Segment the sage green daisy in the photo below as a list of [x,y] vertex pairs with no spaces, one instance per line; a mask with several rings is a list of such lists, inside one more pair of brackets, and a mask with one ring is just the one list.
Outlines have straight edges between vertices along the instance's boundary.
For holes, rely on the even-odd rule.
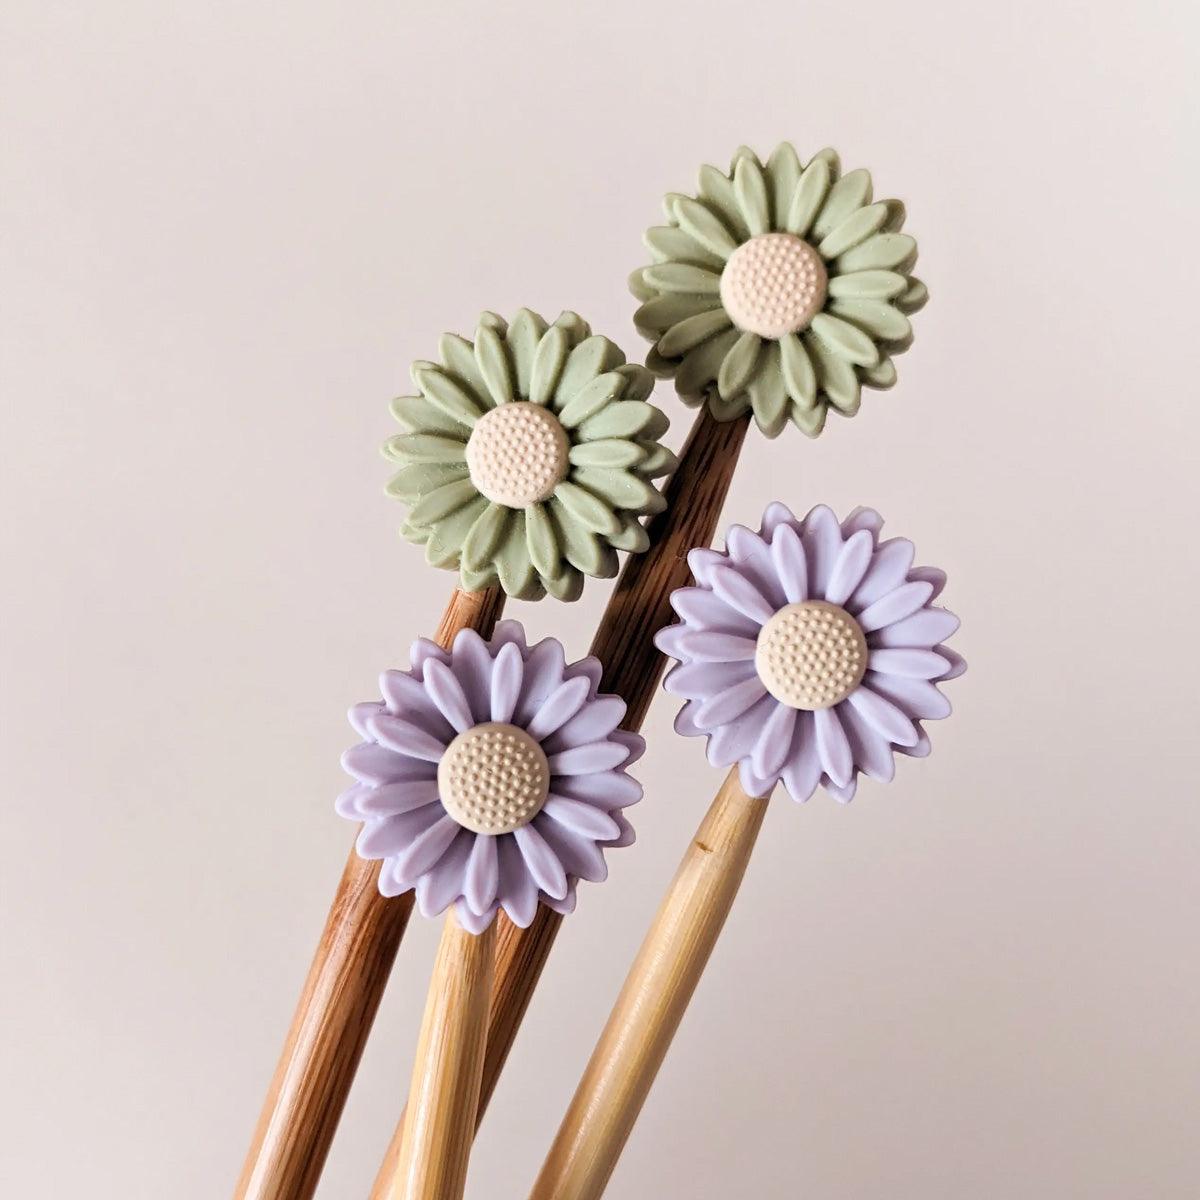
[[440,340],[441,362],[418,361],[411,369],[419,394],[394,400],[390,409],[404,431],[384,444],[384,455],[401,467],[386,490],[411,506],[401,534],[424,546],[430,564],[459,570],[464,589],[475,590],[498,583],[513,598],[536,599],[548,592],[565,601],[579,597],[584,576],[611,577],[617,572],[617,551],[642,552],[649,546],[640,517],[661,511],[666,503],[652,481],[671,472],[677,459],[659,440],[670,423],[650,402],[654,376],[641,365],[627,364],[623,352],[574,313],[565,312],[552,324],[525,308],[509,323],[494,313],[483,313],[472,341],[450,333]]
[[842,174],[836,152],[825,148],[804,166],[791,144],[781,143],[764,163],[745,146],[736,151],[728,175],[709,165],[701,168],[696,196],[670,194],[663,203],[669,224],[648,230],[645,240],[654,261],[631,276],[631,288],[642,304],[635,316],[636,327],[654,344],[646,363],[654,373],[671,378],[685,404],[707,404],[717,420],[730,420],[750,410],[765,435],[776,437],[790,418],[806,435],[820,434],[829,408],[849,417],[859,410],[861,387],[888,388],[896,381],[894,356],[908,347],[913,336],[908,316],[926,303],[927,289],[910,273],[917,255],[916,241],[902,230],[905,208],[896,200],[872,201],[872,181],[865,169]]

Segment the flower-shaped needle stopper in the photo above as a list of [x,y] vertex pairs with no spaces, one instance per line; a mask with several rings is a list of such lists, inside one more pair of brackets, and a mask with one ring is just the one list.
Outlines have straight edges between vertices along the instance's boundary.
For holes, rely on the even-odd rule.
[[668,224],[650,229],[645,239],[654,261],[631,276],[632,291],[643,303],[635,315],[635,325],[654,344],[647,363],[656,373],[672,377],[685,404],[707,403],[717,420],[729,420],[750,410],[766,436],[777,437],[789,418],[810,437],[822,432],[829,407],[848,417],[858,411],[861,387],[889,388],[897,379],[892,357],[911,343],[909,316],[927,300],[926,288],[910,274],[917,255],[916,240],[901,231],[905,207],[896,200],[873,201],[871,176],[862,168],[842,174],[836,152],[823,149],[803,167],[792,145],[782,142],[764,164],[747,148],[738,149],[728,175],[709,165],[701,168],[696,196],[670,194],[664,203]]
[[510,597],[535,600],[548,592],[565,601],[579,597],[584,576],[611,577],[617,572],[617,550],[643,552],[649,543],[639,517],[664,508],[662,495],[652,482],[674,468],[675,456],[658,441],[669,426],[666,416],[648,401],[654,378],[573,313],[565,312],[552,324],[526,309],[509,322],[485,312],[472,341],[449,333],[440,340],[441,363],[419,361],[411,369],[419,395],[393,400],[392,411],[404,432],[385,443],[384,455],[402,467],[388,485],[389,493],[411,505],[403,535],[425,546],[431,564],[460,570],[463,587],[472,591],[498,583]]
[[504,620],[489,643],[469,629],[458,634],[449,652],[422,638],[412,648],[410,670],[386,670],[380,678],[383,701],[359,704],[350,711],[351,724],[365,740],[345,753],[342,765],[357,781],[335,804],[340,815],[364,823],[356,848],[363,858],[384,860],[378,888],[389,897],[415,888],[420,911],[431,917],[456,904],[459,921],[473,933],[485,930],[501,907],[517,926],[529,926],[539,900],[563,914],[574,909],[577,880],[602,881],[607,872],[602,848],[631,844],[634,833],[620,811],[641,798],[641,787],[626,770],[644,751],[643,738],[617,728],[627,709],[620,697],[597,693],[602,667],[594,657],[567,665],[561,644],[550,638],[528,647],[520,624]]
[[808,800],[819,782],[840,801],[853,798],[859,773],[888,782],[894,775],[894,752],[921,757],[931,748],[921,722],[948,716],[951,706],[936,685],[963,672],[964,660],[941,643],[959,627],[956,616],[932,604],[946,581],[940,569],[913,566],[914,546],[902,538],[880,541],[881,517],[861,507],[840,523],[828,506],[817,506],[801,522],[781,503],[768,507],[759,533],[737,525],[729,531],[725,552],[694,548],[688,557],[697,585],[675,591],[670,601],[680,621],[657,634],[658,647],[679,662],[665,678],[665,689],[687,699],[674,724],[679,734],[708,737],[708,760],[715,766],[739,765],[742,786],[751,796],[765,796],[781,780],[795,801]]

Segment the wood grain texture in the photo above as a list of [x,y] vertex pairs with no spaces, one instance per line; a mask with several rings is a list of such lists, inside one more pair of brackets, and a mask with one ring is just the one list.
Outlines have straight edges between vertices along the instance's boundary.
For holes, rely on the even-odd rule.
[[[656,691],[666,660],[653,644],[653,635],[673,619],[668,597],[691,580],[685,555],[695,546],[711,545],[749,422],[749,416],[725,423],[716,422],[704,408],[697,417],[680,456],[680,463],[664,490],[668,506],[647,523],[650,547],[644,554],[629,556],[600,622],[590,650],[603,663],[602,690],[620,695],[628,704],[623,729],[639,731]],[[478,1121],[482,1120],[558,932],[563,917],[541,905],[528,929],[520,929],[499,913],[496,963]],[[402,1113],[377,1177],[370,1200],[381,1200],[380,1184],[395,1172],[406,1116]]]
[[[308,1200],[313,1195],[413,905],[412,893],[386,900],[376,889],[380,863],[361,860],[352,848],[331,907],[247,1154],[235,1193],[235,1200]],[[474,628],[487,638],[503,608],[504,595],[498,588],[472,593],[455,590],[434,636],[440,645],[449,646],[459,629]]]
[[641,947],[582,1078],[530,1196],[530,1200],[595,1200],[602,1195],[715,945],[741,883],[767,807],[767,799],[749,797],[741,788],[736,768],[728,776],[687,851]]
[[417,1048],[409,1095],[414,1099],[413,1118],[407,1122],[394,1174],[378,1189],[381,1200],[462,1200],[478,1105],[496,941],[496,922],[478,936],[463,930],[452,908],[447,917],[435,962]]

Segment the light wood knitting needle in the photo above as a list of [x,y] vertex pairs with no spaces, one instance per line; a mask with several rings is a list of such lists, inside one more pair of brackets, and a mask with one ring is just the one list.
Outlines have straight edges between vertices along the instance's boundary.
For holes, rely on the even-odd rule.
[[388,1200],[461,1200],[464,1191],[483,1068],[487,1010],[493,974],[496,922],[476,936],[462,928],[452,907],[447,916],[433,971],[418,1043],[409,1094],[414,1100],[413,1119],[407,1122],[394,1174],[382,1184],[381,1195]]
[[742,789],[736,766],[728,775],[682,861],[630,971],[530,1195],[531,1200],[595,1200],[602,1195],[722,929],[740,885],[766,811],[767,799],[748,796]]
[[[235,1192],[235,1200],[309,1200],[314,1192],[413,905],[412,892],[391,899],[380,896],[377,885],[381,862],[361,859],[352,847],[264,1103]],[[439,645],[449,648],[459,630],[470,628],[489,638],[503,608],[504,594],[498,587],[476,592],[455,591],[434,636]]]
[[[649,550],[627,559],[616,588],[606,608],[590,651],[605,666],[600,689],[620,696],[628,703],[623,729],[638,731],[656,691],[666,658],[651,641],[655,633],[674,619],[669,601],[672,591],[687,584],[691,574],[685,557],[691,548],[711,544],[749,423],[749,416],[719,423],[704,408],[697,417],[680,456],[680,462],[664,490],[668,506],[648,522]],[[529,1004],[562,921],[561,915],[542,905],[528,928],[520,929],[499,913],[495,972],[488,1022],[489,1026],[477,1122],[481,1121]],[[399,1158],[405,1121],[403,1113],[372,1189],[371,1200],[382,1200]]]

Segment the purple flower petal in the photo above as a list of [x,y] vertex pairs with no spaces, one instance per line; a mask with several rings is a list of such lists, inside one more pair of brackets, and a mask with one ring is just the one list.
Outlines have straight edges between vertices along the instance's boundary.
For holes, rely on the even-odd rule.
[[348,718],[351,726],[358,735],[365,740],[370,738],[367,722],[370,717],[383,710],[383,705],[379,702],[365,702],[354,705],[349,711]]
[[800,603],[808,598],[808,574],[806,554],[799,534],[791,525],[778,527],[771,544],[773,562],[787,603]]
[[461,826],[441,810],[442,816],[425,831],[412,838],[399,850],[390,849],[387,856],[391,858],[393,872],[397,880],[408,880],[413,887],[420,876],[431,870],[442,857],[461,830]]
[[522,928],[527,928],[535,916],[538,900],[538,886],[526,866],[524,858],[514,838],[507,836],[499,839],[498,850],[500,874],[499,894],[503,908],[513,923]]
[[381,746],[398,754],[431,762],[440,762],[446,747],[441,741],[414,725],[400,718],[386,714],[376,714],[369,722],[370,731]]
[[530,649],[526,658],[521,694],[514,715],[514,722],[523,728],[550,693],[563,682],[565,660],[561,645],[552,639],[544,639]]
[[625,770],[642,758],[646,749],[645,739],[639,734],[619,728],[612,731],[607,740],[623,747],[626,752],[624,766]]
[[531,737],[540,742],[554,732],[569,719],[577,714],[586,702],[590,686],[589,679],[581,677],[564,681],[549,694],[526,724],[525,729]]
[[618,827],[611,817],[597,806],[565,797],[551,794],[547,799],[541,811],[558,823],[585,837],[599,842],[618,836]]
[[553,781],[554,793],[575,800],[599,806],[609,811],[633,805],[642,798],[642,786],[621,769],[584,775],[561,776]]
[[686,632],[675,641],[681,656],[702,662],[726,662],[751,660],[755,657],[756,641],[733,635],[702,631]]
[[932,598],[936,598],[943,590],[947,581],[947,574],[939,568],[924,566],[914,566],[908,571],[908,580],[928,582],[932,588]]
[[898,538],[882,543],[876,548],[872,561],[859,585],[845,606],[852,613],[858,612],[905,582],[913,558],[914,548],[911,542]]
[[756,674],[746,680],[711,696],[701,704],[695,715],[696,723],[705,728],[728,724],[738,718],[766,694],[766,689]]
[[939,645],[936,649],[936,653],[947,661],[948,669],[939,678],[943,681],[954,679],[963,674],[967,668],[966,660],[960,654],[943,645]]
[[568,886],[566,875],[561,863],[543,838],[531,824],[515,829],[513,836],[531,876],[538,887],[550,897],[560,899],[566,895]]
[[949,701],[932,682],[896,676],[882,676],[869,671],[863,682],[889,700],[912,719],[942,719],[950,715],[951,706]]
[[689,551],[687,555],[687,562],[691,572],[698,584],[709,588],[711,582],[710,577],[711,570],[724,565],[727,560],[727,555],[712,549],[698,547]]
[[779,702],[770,696],[764,696],[736,722],[714,729],[708,744],[707,757],[711,765],[719,767],[728,766],[751,753],[757,740],[759,729]]
[[839,707],[839,715],[857,766],[865,775],[882,782],[888,782],[894,777],[895,763],[892,742],[886,737],[881,735],[854,706],[846,703]]
[[575,776],[605,771],[622,764],[628,756],[628,752],[624,746],[609,740],[571,748],[547,758],[551,775]]
[[817,747],[823,769],[836,784],[845,785],[853,776],[853,760],[848,741],[835,709],[829,708],[818,710],[814,713],[814,721]]
[[367,742],[354,746],[341,756],[341,765],[345,771],[365,784],[384,784],[406,778],[416,777],[413,759],[372,742]]
[[789,508],[785,504],[776,501],[770,503],[764,513],[762,524],[762,533],[764,537],[770,539],[775,533],[778,528],[785,525],[798,526],[800,523]]
[[475,935],[481,934],[489,927],[495,917],[499,907],[494,904],[489,906],[481,913],[473,912],[465,898],[457,900],[456,909],[456,918],[464,930]]
[[520,622],[512,619],[505,619],[498,622],[493,630],[492,643],[493,647],[502,647],[508,644],[514,644],[523,657],[527,648],[524,629]]
[[868,668],[879,673],[922,679],[942,678],[951,667],[949,658],[931,650],[915,648],[898,648],[894,649],[877,649],[870,652],[868,660]]
[[505,723],[510,722],[520,693],[524,674],[524,664],[520,649],[515,642],[508,642],[501,647],[495,660],[492,677],[489,711],[491,721]]
[[758,625],[712,592],[699,587],[676,589],[671,598],[671,605],[682,621],[692,628],[713,630],[747,636],[757,636]]
[[496,837],[476,833],[463,874],[463,895],[467,905],[476,914],[482,915],[489,911],[495,901],[499,884],[499,863]]
[[923,581],[904,584],[875,601],[859,613],[857,619],[863,630],[868,633],[896,623],[913,614],[929,600],[933,587]]
[[467,863],[476,835],[469,830],[461,829],[447,850],[432,870],[418,880],[415,890],[418,908],[427,919],[439,915],[458,899],[462,892],[463,878]]
[[543,748],[547,754],[556,753],[562,750],[607,738],[618,726],[626,714],[626,703],[617,696],[605,696],[597,698],[586,705],[543,742]]
[[884,523],[883,519],[879,513],[872,509],[860,506],[854,509],[842,523],[841,528],[843,535],[847,539],[860,530],[865,530],[871,533],[873,542],[877,542]]
[[445,813],[440,804],[432,804],[408,813],[376,819],[366,822],[359,834],[356,845],[361,857],[371,859],[391,857],[404,849],[445,817]]
[[782,606],[785,600],[777,573],[774,568],[770,545],[758,533],[736,524],[727,532],[726,543],[729,559],[738,573],[748,579],[765,599],[772,613]]
[[449,665],[461,688],[473,717],[473,722],[487,721],[490,711],[491,680],[494,662],[487,643],[473,630],[465,629],[456,635]]
[[356,815],[363,820],[409,812],[440,800],[436,777],[425,779],[402,781],[366,789],[367,794],[361,797]]
[[462,687],[451,668],[439,662],[432,661],[425,667],[425,689],[441,713],[457,732],[464,732],[476,723],[469,703]]
[[900,621],[874,632],[870,641],[873,647],[906,647],[929,648],[940,643],[953,634],[960,624],[958,618],[944,609],[927,607]]
[[840,784],[827,777],[822,781],[826,791],[840,803],[848,803],[854,798],[857,788],[857,778],[851,778],[846,784]]
[[742,759],[738,765],[739,780],[743,789],[748,796],[765,800],[769,797],[778,781],[778,776],[768,778],[757,775],[748,759]]
[[747,577],[730,568],[724,568],[713,571],[711,576],[713,591],[716,596],[745,616],[761,625],[766,623],[774,614],[775,610]]
[[[602,850],[592,837],[579,834],[567,826],[549,818],[544,810],[533,823],[564,866],[569,882],[573,877],[584,879],[590,882],[603,882],[607,877],[608,871]],[[613,824],[613,839],[620,837],[620,828],[614,819]]]
[[819,598],[824,596],[834,565],[843,545],[840,527],[836,517],[828,506],[818,505],[812,509],[805,519],[802,540],[808,560],[810,596]]
[[447,664],[450,660],[450,653],[428,639],[421,638],[414,642],[410,650],[410,656],[411,670],[418,680],[422,680],[425,663],[433,659]]
[[778,703],[774,710],[763,725],[755,744],[750,761],[755,774],[762,778],[778,779],[781,771],[790,751],[799,711]]
[[380,678],[380,688],[386,702],[386,711],[392,715],[403,715],[407,721],[447,744],[452,739],[456,731],[439,710],[426,690],[424,683],[408,672],[386,671]]
[[898,745],[907,746],[915,744],[918,739],[918,734],[910,719],[894,704],[865,685],[860,685],[848,698],[847,703],[852,706],[870,727],[887,740]]
[[852,534],[843,546],[835,561],[825,593],[825,599],[832,604],[843,605],[861,582],[874,553],[874,542],[871,534],[864,529]]
[[706,697],[716,691],[726,689],[755,675],[754,661],[744,660],[737,662],[722,663],[700,662],[684,663],[671,668],[663,682],[664,689],[672,694],[688,698],[699,698]]
[[790,796],[797,802],[803,802],[809,799],[818,785],[822,772],[819,754],[817,748],[813,716],[812,712],[802,712],[796,725],[790,752],[782,772],[782,780]]

